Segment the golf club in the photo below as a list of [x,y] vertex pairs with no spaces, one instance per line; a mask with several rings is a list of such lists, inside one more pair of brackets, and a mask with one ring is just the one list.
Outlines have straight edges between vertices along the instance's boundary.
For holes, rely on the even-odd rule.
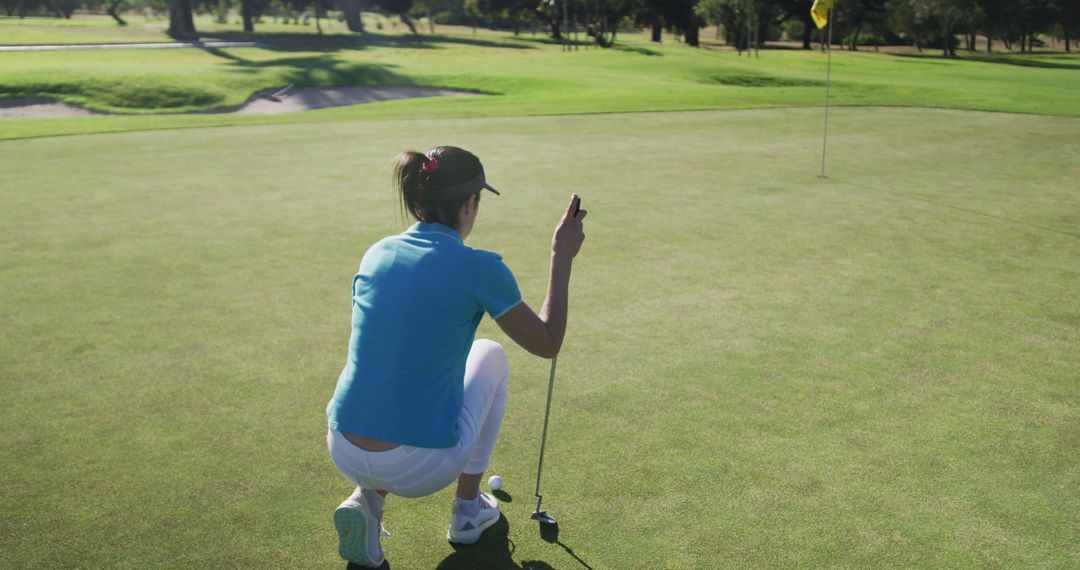
[[557,358],[556,355],[552,360],[544,422],[540,452],[535,494],[538,500],[536,511],[532,513],[532,519],[544,524],[557,524],[556,519],[545,511],[541,509],[542,500],[541,487],[541,479],[543,464],[544,450],[546,442],[546,436],[548,425]]

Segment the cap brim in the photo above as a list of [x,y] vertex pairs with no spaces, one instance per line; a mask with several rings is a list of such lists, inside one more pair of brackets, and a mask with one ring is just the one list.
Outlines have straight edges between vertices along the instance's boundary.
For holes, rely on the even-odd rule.
[[480,191],[484,189],[489,190],[498,195],[502,194],[498,190],[486,183],[484,176],[482,173],[471,180],[462,183],[451,185],[440,186],[439,189],[448,196],[462,196]]

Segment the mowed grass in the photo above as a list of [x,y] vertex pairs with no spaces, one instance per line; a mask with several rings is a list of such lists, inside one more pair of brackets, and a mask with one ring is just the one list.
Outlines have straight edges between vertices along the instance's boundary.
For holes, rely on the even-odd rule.
[[392,568],[1065,567],[1077,565],[1080,378],[1080,204],[1077,119],[934,110],[838,109],[832,115],[828,179],[819,179],[820,111],[800,109],[285,125],[65,137],[0,143],[1,318],[0,375],[4,384],[0,422],[0,567],[341,567],[330,512],[351,490],[326,456],[324,407],[346,354],[350,278],[367,246],[404,226],[388,184],[390,158],[400,149],[455,143],[477,151],[504,196],[485,198],[471,245],[502,252],[532,306],[542,303],[552,227],[572,190],[585,197],[588,239],[573,271],[570,330],[559,363],[544,475],[545,505],[561,520],[560,544],[545,543],[529,519],[549,365],[513,346],[488,320],[480,332],[507,345],[512,369],[510,406],[491,470],[506,479],[505,520],[477,546],[456,552],[445,543],[451,491],[418,500],[390,499],[385,521],[393,536],[382,541]]
[[[824,102],[825,55],[817,51],[771,50],[752,60],[724,50],[695,49],[676,44],[653,45],[641,34],[622,34],[622,49],[592,49],[566,53],[540,35],[483,32],[474,35],[459,28],[433,36],[416,37],[389,31],[362,36],[287,32],[281,25],[256,34],[209,29],[203,39],[255,40],[266,48],[165,50],[130,50],[0,53],[0,98],[43,97],[126,115],[67,119],[7,119],[0,122],[0,139],[83,133],[206,126],[415,119],[810,106],[820,106]],[[831,102],[843,106],[923,106],[1080,117],[1080,57],[1062,54],[949,59],[835,51],[833,58]],[[278,116],[193,115],[188,113],[239,105],[260,91],[288,86],[401,85],[440,87],[476,92],[478,96],[404,100]]]

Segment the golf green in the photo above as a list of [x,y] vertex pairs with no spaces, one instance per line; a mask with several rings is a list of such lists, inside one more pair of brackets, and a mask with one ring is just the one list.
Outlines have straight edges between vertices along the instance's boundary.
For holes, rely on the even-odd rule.
[[543,299],[551,230],[571,191],[585,198],[587,240],[573,271],[569,328],[556,382],[544,474],[545,507],[561,521],[558,543],[544,542],[530,519],[549,364],[511,345],[489,320],[479,333],[507,345],[511,368],[511,400],[491,471],[506,479],[505,519],[476,546],[455,551],[445,541],[451,490],[419,500],[389,498],[383,544],[392,568],[1063,567],[1077,563],[1080,333],[1080,203],[1077,119],[926,109],[836,108],[831,116],[827,178],[820,178],[821,111],[789,109],[280,125],[75,136],[0,142],[0,233],[1,377],[5,386],[0,419],[0,566],[25,568],[341,567],[330,513],[351,490],[326,456],[324,409],[347,351],[350,278],[369,244],[406,226],[389,186],[390,160],[399,150],[451,143],[476,151],[503,196],[485,198],[470,246],[501,252],[533,307]]

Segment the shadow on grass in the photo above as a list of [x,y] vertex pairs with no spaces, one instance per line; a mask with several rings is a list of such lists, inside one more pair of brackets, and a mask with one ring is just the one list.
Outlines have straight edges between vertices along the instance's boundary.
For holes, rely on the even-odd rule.
[[[940,63],[940,61],[957,61],[983,63],[1050,69],[1080,70],[1080,60],[1076,56],[1058,55],[1052,56],[1048,55],[1031,57],[1019,57],[1011,55],[970,55],[959,57],[946,57],[941,55],[923,54],[894,54],[899,57],[916,59],[926,63]],[[1067,60],[1062,62],[1052,61],[1056,59]]]
[[576,46],[580,48],[587,47],[592,48],[594,47],[600,49],[593,41],[579,41],[575,42],[569,39],[554,39],[548,36],[541,36],[543,37],[518,38],[519,41],[548,45],[563,45]]
[[[346,570],[372,570],[372,568],[367,566],[363,566],[350,562],[346,565]],[[388,560],[384,560],[384,563],[375,570],[392,570]]]
[[737,75],[715,75],[701,78],[700,82],[708,84],[718,84],[737,87],[817,87],[824,86],[824,81],[807,79],[784,78],[765,75],[745,74]]
[[807,52],[811,52],[816,50],[821,51],[815,45],[805,48],[800,45],[770,44],[766,45],[761,45],[761,51],[788,51]]
[[395,73],[391,69],[399,66],[391,64],[357,63],[341,59],[331,55],[312,55],[255,61],[249,60],[217,48],[203,47],[203,51],[213,56],[228,60],[234,66],[229,69],[242,73],[253,74],[265,69],[279,70],[285,80],[298,86],[343,86],[354,85],[377,86],[383,85],[414,86],[414,81],[409,77]]
[[298,87],[319,86],[418,86],[412,78],[395,72],[396,65],[390,64],[358,63],[345,61],[330,55],[317,55],[261,61],[234,61],[236,71],[255,74],[265,69],[273,69],[287,83],[292,83]]
[[216,57],[238,62],[246,62],[247,60],[229,53],[220,48],[203,46],[198,48],[207,53]]
[[272,51],[298,52],[329,52],[347,50],[360,50],[377,47],[416,49],[439,49],[444,45],[464,45],[478,47],[523,50],[536,48],[522,44],[443,35],[389,35],[369,33],[359,34],[340,34],[318,35],[309,33],[217,31],[202,34],[203,38],[221,41],[253,41],[261,44],[263,48]]
[[[231,70],[240,73],[255,74],[267,69],[275,70],[278,77],[282,78],[282,87],[286,84],[292,84],[298,87],[331,86],[395,86],[445,88],[450,86],[417,83],[413,78],[393,71],[400,66],[393,64],[360,63],[343,59],[330,54],[307,55],[268,60],[252,61],[215,48],[202,48],[206,53],[231,61]],[[484,90],[468,89],[469,92],[486,95],[494,95],[499,93]]]
[[[1080,59],[1075,57],[1061,56],[1042,56],[1037,59],[1033,59],[1004,56],[994,56],[974,56],[963,58],[967,61],[973,61],[984,63],[1000,64],[1050,69],[1065,69],[1076,70],[1080,69]],[[1049,61],[1055,59],[1067,59],[1071,61]]]
[[459,545],[451,543],[454,551],[437,566],[437,570],[470,570],[482,568],[507,569],[533,568],[546,570],[553,567],[545,563],[535,566],[523,566],[516,563],[512,558],[516,547],[508,537],[509,527],[506,517],[501,514],[499,520],[482,534],[478,542],[470,545]]
[[614,49],[621,52],[635,53],[647,56],[664,56],[661,52],[646,48],[640,47],[633,47],[616,45]]
[[[455,551],[445,558],[435,569],[440,570],[476,570],[481,569],[506,570],[555,570],[548,562],[536,560],[515,562],[513,558],[515,546],[508,536],[509,527],[507,519],[501,514],[497,523],[485,531],[477,543],[469,545],[461,545],[451,544]],[[560,541],[558,525],[540,525],[541,538],[546,542],[560,546],[585,570],[593,570],[593,567],[575,553],[573,549]],[[366,568],[353,563],[348,563],[345,570],[363,570]],[[377,570],[389,570],[393,567],[388,559]]]

